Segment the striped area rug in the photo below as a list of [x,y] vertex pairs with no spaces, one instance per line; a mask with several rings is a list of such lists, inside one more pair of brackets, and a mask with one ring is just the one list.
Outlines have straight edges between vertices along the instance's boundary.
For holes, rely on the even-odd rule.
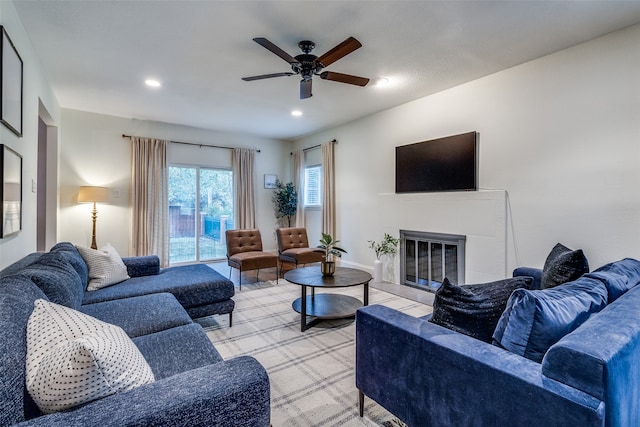
[[[260,361],[269,374],[271,386],[271,420],[273,427],[336,426],[391,426],[402,425],[389,413],[370,399],[366,399],[365,416],[361,419],[358,414],[358,396],[355,384],[355,348],[354,343],[355,325],[353,319],[331,320],[324,321],[302,333],[300,331],[300,315],[292,310],[291,302],[300,296],[300,287],[281,279],[277,285],[273,282],[243,285],[242,291],[237,291],[235,296],[236,306],[233,316],[233,327],[229,328],[226,316],[214,316],[198,320],[224,359],[242,355],[250,355]],[[431,307],[390,294],[370,287],[370,304],[382,304],[415,316],[421,316],[431,312]],[[362,298],[363,286],[338,289],[332,292]]]

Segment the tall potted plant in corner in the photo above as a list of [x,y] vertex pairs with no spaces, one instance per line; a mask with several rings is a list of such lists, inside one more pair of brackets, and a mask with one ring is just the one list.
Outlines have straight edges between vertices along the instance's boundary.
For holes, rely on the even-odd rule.
[[383,265],[380,258],[384,255],[395,255],[400,239],[393,237],[386,232],[381,242],[377,243],[374,241],[368,241],[371,249],[373,249],[376,255],[376,259],[374,262],[374,271],[373,280],[378,283],[383,281]]
[[273,201],[276,212],[276,217],[279,222],[282,218],[286,218],[288,227],[291,227],[291,218],[296,214],[297,206],[297,192],[294,184],[291,181],[285,184],[278,180],[277,179],[273,197]]
[[321,271],[324,276],[332,276],[335,272],[335,263],[332,259],[332,256],[341,257],[343,253],[347,253],[347,251],[336,245],[341,242],[338,240],[334,240],[330,234],[322,233],[322,239],[320,239],[320,243],[315,251],[323,253],[323,260],[321,263]]

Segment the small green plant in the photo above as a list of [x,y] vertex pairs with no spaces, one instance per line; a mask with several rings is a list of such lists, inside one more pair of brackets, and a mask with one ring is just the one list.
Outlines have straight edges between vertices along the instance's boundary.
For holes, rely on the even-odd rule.
[[331,261],[331,256],[341,257],[342,253],[346,253],[348,252],[340,247],[336,246],[341,241],[337,240],[334,240],[332,236],[326,233],[322,233],[322,239],[320,239],[320,245],[318,245],[316,251],[323,253],[324,261],[327,262]]
[[367,242],[370,244],[369,248],[373,249],[376,255],[376,257],[379,261],[382,255],[394,255],[401,240],[393,237],[385,232],[384,237],[380,243],[371,240]]
[[296,214],[297,208],[297,192],[294,184],[291,182],[285,184],[278,180],[277,179],[273,197],[273,202],[275,207],[277,219],[283,218],[287,218],[287,226],[291,228],[291,218]]

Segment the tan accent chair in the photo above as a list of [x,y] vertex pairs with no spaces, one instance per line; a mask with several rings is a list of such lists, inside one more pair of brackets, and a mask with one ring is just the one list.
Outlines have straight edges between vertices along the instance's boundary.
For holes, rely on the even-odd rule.
[[323,261],[323,254],[309,247],[309,243],[306,229],[302,227],[292,227],[290,228],[280,228],[276,230],[279,256],[280,261],[295,264],[296,268],[301,264],[315,263]]
[[[264,251],[263,250],[260,231],[257,229],[250,229],[246,230],[226,230],[227,260],[230,267],[235,268],[239,270],[240,286],[241,291],[242,279],[242,271],[257,270],[256,279],[258,281],[259,269],[276,267],[276,278],[278,281],[278,256]],[[231,270],[229,277],[231,277]]]

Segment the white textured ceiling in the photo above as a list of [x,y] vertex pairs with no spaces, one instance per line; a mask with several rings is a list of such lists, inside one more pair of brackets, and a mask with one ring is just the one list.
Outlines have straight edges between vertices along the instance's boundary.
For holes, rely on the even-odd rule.
[[[640,22],[640,1],[198,1],[14,0],[14,4],[38,54],[61,107],[131,118],[167,122],[223,131],[249,133],[272,138],[291,139],[346,122],[467,82]],[[299,100],[299,76],[244,82],[240,77],[290,71],[287,63],[251,40],[255,37],[265,37],[293,56],[300,53],[296,43],[307,38],[317,44],[313,53],[319,56],[350,36],[356,37],[364,46],[325,69],[372,78],[387,77],[391,83],[387,88],[359,87],[314,78],[312,99]],[[148,89],[142,82],[150,76],[163,81],[160,89]],[[295,107],[305,114],[298,119],[289,115]]]

